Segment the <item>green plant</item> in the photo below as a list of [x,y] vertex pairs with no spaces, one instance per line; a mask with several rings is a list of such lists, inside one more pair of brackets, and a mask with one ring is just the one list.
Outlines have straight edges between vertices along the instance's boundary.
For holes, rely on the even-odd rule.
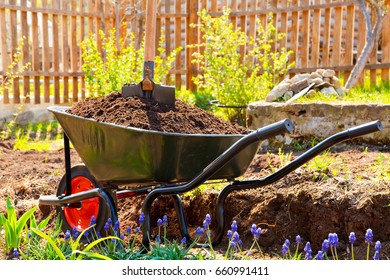
[[375,158],[373,166],[370,168],[374,173],[377,179],[384,180],[390,180],[390,157],[387,155],[383,153],[379,153],[379,155]]
[[335,157],[328,151],[326,151],[321,154],[315,157],[304,165],[313,173],[313,179],[314,181],[319,180],[324,180],[328,179],[328,174],[337,175],[338,171],[336,168],[332,168],[332,167],[337,161]]
[[34,207],[27,211],[18,219],[17,219],[15,210],[14,206],[11,202],[9,196],[6,200],[7,212],[7,217],[2,213],[0,213],[0,225],[4,226],[5,238],[5,246],[7,253],[12,249],[18,249],[20,245],[23,235],[23,230],[26,225],[28,221],[33,215],[37,207]]
[[[118,44],[115,35],[115,29],[111,29],[108,34],[104,34],[104,32],[100,30],[98,35],[101,40],[101,51],[100,51],[96,37],[92,35],[86,40],[81,43],[82,55],[83,61],[82,70],[84,71],[86,84],[90,92],[91,96],[103,96],[112,92],[120,91],[123,85],[127,83],[138,83],[142,80],[144,45],[140,49],[136,49],[136,44],[134,38],[134,34],[130,33],[126,43],[122,38]],[[158,54],[155,59],[155,64],[154,81],[159,84],[167,75],[171,68],[176,55],[182,48],[177,48],[167,55],[163,47],[164,41],[162,36],[159,43]]]
[[[218,100],[220,104],[231,105],[245,105],[253,101],[263,99],[267,93],[281,75],[285,74],[292,65],[288,63],[288,56],[292,53],[283,48],[279,52],[274,50],[273,46],[279,42],[286,34],[277,33],[272,19],[265,30],[258,21],[258,29],[255,38],[247,38],[245,33],[239,29],[234,29],[233,24],[229,22],[230,9],[224,9],[222,17],[213,17],[204,10],[199,12],[200,22],[198,26],[203,35],[203,43],[187,46],[190,48],[201,48],[204,52],[193,52],[192,63],[198,64],[200,69],[200,74],[194,77],[194,83],[198,86],[199,92],[210,94],[213,98]],[[216,113],[231,120],[237,117],[237,110],[226,108],[222,109],[214,108]],[[243,46],[247,45],[248,50],[246,54],[241,54],[240,50]]]
[[279,163],[278,167],[276,167],[272,164],[271,159],[271,153],[267,152],[267,163],[270,168],[271,168],[272,173],[276,171],[277,169],[286,165],[292,160],[292,152],[288,153],[284,153],[281,148],[278,148]]

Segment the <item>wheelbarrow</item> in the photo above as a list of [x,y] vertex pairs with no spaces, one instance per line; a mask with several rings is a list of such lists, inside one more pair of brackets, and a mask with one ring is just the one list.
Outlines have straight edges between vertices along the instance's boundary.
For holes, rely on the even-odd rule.
[[[148,248],[151,231],[150,215],[152,204],[160,195],[172,196],[181,234],[191,243],[192,239],[189,233],[180,195],[196,188],[207,181],[225,179],[228,183],[218,195],[216,209],[215,225],[212,242],[215,245],[221,242],[225,225],[224,217],[225,199],[233,191],[260,188],[275,182],[288,174],[333,145],[363,135],[382,130],[381,121],[375,121],[340,132],[324,140],[288,164],[268,176],[253,180],[237,180],[248,168],[259,148],[261,141],[282,134],[291,132],[293,128],[291,121],[287,119],[277,122],[243,135],[178,134],[153,131],[100,122],[92,119],[80,117],[66,112],[69,107],[55,106],[48,108],[55,116],[64,130],[65,173],[58,186],[56,195],[48,195],[39,197],[39,204],[55,206],[61,218],[63,231],[75,229],[80,233],[89,227],[92,216],[96,219],[95,231],[102,232],[106,221],[110,218],[115,222],[117,218],[117,200],[140,195],[146,195],[143,202],[144,221],[142,225],[143,245]],[[84,164],[71,167],[70,154],[70,141]]]

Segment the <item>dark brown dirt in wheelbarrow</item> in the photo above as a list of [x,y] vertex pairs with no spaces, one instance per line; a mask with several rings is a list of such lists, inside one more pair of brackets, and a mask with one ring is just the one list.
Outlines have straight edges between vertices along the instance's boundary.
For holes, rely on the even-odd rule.
[[194,134],[244,134],[249,133],[247,129],[238,125],[234,125],[217,117],[210,113],[195,106],[191,106],[177,98],[174,107],[158,103],[153,100],[136,97],[130,98],[123,98],[119,92],[114,92],[104,97],[96,98],[88,98],[73,105],[68,112],[85,118],[92,118],[99,121],[149,130],[161,131],[173,133]]
[[[226,202],[226,232],[233,220],[237,221],[244,250],[248,250],[252,241],[250,228],[253,223],[262,228],[262,234],[259,241],[263,251],[271,257],[281,253],[281,247],[286,237],[294,244],[295,237],[298,233],[305,243],[310,240],[314,255],[321,247],[322,241],[331,233],[337,233],[340,240],[338,251],[340,259],[350,259],[348,237],[351,231],[356,232],[355,256],[359,259],[365,259],[367,245],[364,241],[364,235],[367,229],[372,228],[374,235],[374,242],[380,240],[382,244],[381,259],[390,259],[390,182],[388,176],[390,172],[390,148],[385,146],[369,146],[366,151],[364,146],[341,144],[331,149],[328,154],[333,160],[330,170],[324,172],[323,177],[319,172],[314,172],[306,165],[289,174],[274,184],[255,190],[240,191],[231,193]],[[64,158],[62,149],[55,149],[49,152],[21,151],[13,150],[13,142],[0,140],[0,213],[6,212],[5,200],[8,195],[15,205],[19,217],[27,210],[38,204],[39,195],[55,194],[57,186],[64,173]],[[217,184],[210,184],[208,191],[196,192],[182,197],[184,208],[191,235],[197,227],[201,225],[207,212],[214,218],[215,201],[218,194]],[[257,155],[244,177],[248,179],[268,175],[282,164],[276,148],[263,148]],[[166,214],[169,218],[168,233],[170,239],[181,239],[171,197],[161,197],[152,206],[152,216],[153,234],[157,233],[156,220]],[[122,231],[128,226],[135,227],[142,207],[143,196],[118,201],[118,213]],[[54,222],[55,214],[54,209],[43,208],[35,212],[38,220],[52,213]],[[282,152],[286,155],[291,152],[293,158],[304,152],[291,147],[283,147]],[[81,161],[74,149],[71,149],[72,164],[79,164]],[[226,236],[216,249],[222,253],[227,249]],[[371,246],[370,259],[373,255],[373,246]],[[324,158],[319,162],[325,162]],[[214,219],[211,226],[215,224]]]

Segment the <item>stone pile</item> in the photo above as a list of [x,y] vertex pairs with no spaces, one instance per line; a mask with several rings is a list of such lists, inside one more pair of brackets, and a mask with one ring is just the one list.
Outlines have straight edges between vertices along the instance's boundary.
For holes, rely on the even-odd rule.
[[281,83],[277,85],[267,94],[266,99],[267,102],[286,102],[294,100],[304,95],[310,96],[318,92],[326,96],[334,95],[335,96],[343,96],[345,93],[345,89],[341,85],[340,80],[335,75],[335,71],[330,69],[317,69],[315,72],[295,75],[292,79],[288,78],[284,79]]

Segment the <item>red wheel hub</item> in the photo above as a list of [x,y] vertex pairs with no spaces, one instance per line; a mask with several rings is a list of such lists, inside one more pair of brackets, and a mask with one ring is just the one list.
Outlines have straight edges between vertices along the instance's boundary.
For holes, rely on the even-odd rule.
[[[82,201],[82,205],[81,208],[76,208],[64,207],[64,215],[66,220],[71,228],[76,227],[77,231],[81,232],[90,226],[91,217],[93,216],[97,218],[99,211],[99,197],[87,199]],[[71,180],[71,186],[72,194],[74,194],[94,189],[95,187],[93,183],[87,178],[82,176],[77,176]]]

